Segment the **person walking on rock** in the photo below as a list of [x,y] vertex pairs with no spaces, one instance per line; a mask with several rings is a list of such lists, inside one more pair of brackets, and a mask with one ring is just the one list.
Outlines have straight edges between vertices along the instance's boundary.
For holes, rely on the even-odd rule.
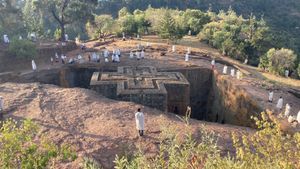
[[137,131],[138,129],[139,136],[143,136],[144,134],[144,116],[143,111],[142,113],[140,107],[135,114],[136,125]]

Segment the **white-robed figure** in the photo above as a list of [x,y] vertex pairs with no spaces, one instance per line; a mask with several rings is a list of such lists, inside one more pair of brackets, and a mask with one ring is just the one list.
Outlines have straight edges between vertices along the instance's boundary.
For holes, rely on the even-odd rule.
[[144,59],[145,57],[145,53],[143,49],[141,52],[141,58]]
[[188,62],[189,60],[189,56],[188,52],[185,56],[185,62]]
[[105,58],[108,58],[109,55],[109,51],[106,49],[105,49],[103,54]]
[[10,41],[8,37],[9,36],[5,34],[4,36],[3,34],[3,39],[4,43],[8,44]]
[[268,101],[272,103],[273,101],[274,92],[272,91],[270,91],[269,94]]
[[120,62],[120,58],[119,55],[116,54],[114,57],[114,62]]
[[231,76],[234,77],[235,75],[235,69],[231,69]]
[[284,116],[287,117],[290,115],[291,107],[287,102],[285,109]]
[[32,60],[32,70],[35,71],[36,71],[37,67],[35,62],[36,61]]
[[227,74],[228,68],[228,66],[226,64],[223,68],[223,74]]
[[214,69],[215,67],[215,60],[214,58],[211,62],[211,68]]
[[277,103],[276,108],[280,110],[282,110],[283,104],[283,99],[280,95],[280,97]]
[[23,40],[23,37],[21,36],[19,36],[19,40]]
[[248,59],[246,58],[244,62],[244,64],[246,64],[247,66],[248,62]]
[[285,77],[289,77],[289,70],[285,70]]
[[141,55],[140,57],[140,52],[138,51],[136,51],[136,56],[137,60],[141,60],[140,59]]
[[172,52],[176,52],[176,46],[174,44],[172,47]]
[[133,59],[134,55],[132,51],[130,51],[130,53],[129,58],[132,59]]
[[144,125],[145,127],[144,122],[144,116],[143,111],[142,113],[140,107],[135,114],[136,126],[137,131],[138,129],[139,136],[143,136],[144,134]]
[[65,41],[69,41],[69,37],[68,34],[65,34]]
[[108,58],[105,58],[105,63],[108,63],[109,62]]
[[300,122],[300,110],[297,115],[297,118],[296,118],[299,124]]

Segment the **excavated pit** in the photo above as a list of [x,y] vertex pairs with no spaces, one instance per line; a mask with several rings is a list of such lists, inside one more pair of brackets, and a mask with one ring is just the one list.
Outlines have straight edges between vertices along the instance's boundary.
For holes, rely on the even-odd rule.
[[[184,75],[190,85],[190,89],[189,100],[192,111],[191,117],[195,119],[226,124],[231,124],[235,125],[253,127],[254,125],[250,119],[251,115],[255,115],[262,110],[257,102],[243,89],[235,85],[225,76],[220,75],[216,72],[214,72],[210,69],[198,67],[193,68],[171,69],[158,69],[158,72],[179,72]],[[38,82],[46,84],[52,84],[67,88],[71,88],[76,87],[90,89],[90,84],[91,78],[94,72],[117,72],[116,68],[108,67],[102,67],[101,69],[93,67],[75,66],[67,66],[62,68],[53,70],[44,70],[37,73],[31,73],[20,76],[17,78],[12,78],[17,82],[27,83],[30,82]],[[169,107],[168,111],[176,114],[176,110],[171,110]],[[166,92],[176,92],[175,88]]]

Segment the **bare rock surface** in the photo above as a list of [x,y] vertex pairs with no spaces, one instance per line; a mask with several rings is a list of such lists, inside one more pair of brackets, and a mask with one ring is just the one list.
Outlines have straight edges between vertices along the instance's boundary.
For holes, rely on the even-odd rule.
[[[159,144],[159,138],[162,128],[177,128],[184,134],[182,131],[186,124],[173,114],[166,113],[150,108],[142,107],[145,114],[146,132],[145,137],[138,137],[135,126],[134,115],[136,109],[142,106],[133,103],[116,101],[105,98],[92,91],[84,89],[76,88],[70,89],[62,88],[52,85],[47,85],[36,83],[25,84],[5,83],[0,85],[0,93],[5,99],[4,110],[5,118],[11,117],[20,120],[26,118],[34,119],[41,127],[41,134],[58,144],[69,144],[74,146],[79,157],[76,161],[69,163],[58,164],[58,168],[80,168],[80,163],[82,163],[82,157],[91,157],[100,162],[104,168],[113,168],[113,161],[116,154],[120,154],[129,153],[140,148],[150,156],[154,155],[157,152]],[[253,132],[253,129],[235,126],[217,124],[199,121],[191,120],[190,130],[197,136],[199,133],[199,129],[202,129],[215,132],[220,135],[219,144],[224,152],[232,151],[232,145],[230,140],[231,132],[244,133],[248,134]]]

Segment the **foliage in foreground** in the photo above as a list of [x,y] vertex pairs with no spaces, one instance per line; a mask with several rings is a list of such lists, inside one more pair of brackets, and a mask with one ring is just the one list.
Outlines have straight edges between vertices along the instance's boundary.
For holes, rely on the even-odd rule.
[[233,132],[232,137],[233,144],[236,154],[221,155],[221,149],[217,145],[217,138],[215,134],[202,131],[200,140],[196,141],[190,134],[185,136],[184,140],[180,139],[176,130],[165,130],[162,135],[160,143],[160,151],[154,158],[148,158],[141,152],[137,154],[134,158],[121,157],[117,156],[115,160],[115,169],[133,169],[168,168],[172,169],[185,168],[199,169],[197,168],[218,169],[222,169],[226,168],[239,169],[245,168],[252,169],[262,168],[267,169],[287,169],[300,168],[300,133],[296,133],[294,136],[284,134],[274,122],[270,122],[266,113],[262,113],[260,121],[258,118],[253,118],[256,122],[258,128],[257,132],[250,136],[246,135],[239,136]]
[[2,127],[0,129],[0,168],[23,168],[30,169],[45,168],[54,163],[58,160],[63,161],[71,161],[77,158],[73,151],[71,150],[70,146],[64,145],[59,147],[54,144],[43,139],[41,141],[35,140],[36,136],[38,132],[38,125],[30,120],[24,120],[23,122],[19,123],[11,119],[10,119],[1,123]]
[[28,40],[20,40],[16,38],[14,38],[10,44],[9,47],[9,52],[10,54],[19,58],[24,58],[28,59],[33,58],[37,55],[37,50],[35,44]]

